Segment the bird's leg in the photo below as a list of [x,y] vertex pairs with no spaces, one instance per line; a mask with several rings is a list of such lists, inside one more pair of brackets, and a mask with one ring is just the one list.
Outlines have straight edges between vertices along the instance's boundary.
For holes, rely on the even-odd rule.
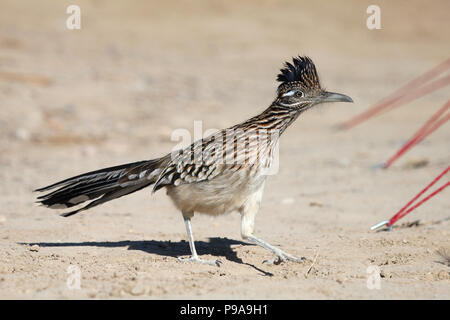
[[282,262],[288,261],[301,262],[306,259],[303,257],[296,257],[279,249],[260,239],[251,234],[250,235],[246,235],[245,239],[266,249],[270,251],[275,255],[272,259],[268,260],[264,260],[263,263],[272,264],[278,264]]
[[193,214],[194,213],[186,213],[188,214],[183,213],[183,217],[185,224],[188,237],[189,244],[191,252],[191,257],[187,258],[178,257],[178,260],[184,262],[195,262],[205,264],[220,266],[221,261],[217,260],[204,260],[199,258],[196,251],[191,224],[190,219],[192,218]]
[[258,238],[253,235],[254,227],[255,216],[259,209],[261,196],[262,196],[262,190],[260,194],[256,193],[255,195],[248,199],[244,206],[240,209],[241,217],[241,235],[243,239],[247,240],[252,243],[260,246],[270,251],[275,255],[272,259],[268,260],[264,260],[263,263],[274,264],[278,264],[287,260],[296,262],[300,262],[304,260],[304,257],[300,257],[298,258],[281,250]]

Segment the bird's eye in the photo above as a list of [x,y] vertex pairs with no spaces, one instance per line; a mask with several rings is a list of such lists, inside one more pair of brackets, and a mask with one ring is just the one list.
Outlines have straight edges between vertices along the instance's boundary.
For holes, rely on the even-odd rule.
[[302,91],[296,91],[295,94],[296,97],[303,97],[304,95]]

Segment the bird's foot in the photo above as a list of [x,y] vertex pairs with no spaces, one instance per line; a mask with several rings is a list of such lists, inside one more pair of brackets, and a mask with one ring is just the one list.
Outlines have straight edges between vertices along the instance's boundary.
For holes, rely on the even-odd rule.
[[181,257],[178,257],[178,260],[182,262],[194,262],[203,264],[214,265],[218,267],[220,267],[221,262],[222,263],[220,260],[205,260],[201,259],[197,256],[192,256],[190,257],[185,258]]
[[273,264],[277,265],[287,261],[300,262],[302,262],[307,259],[304,257],[298,257],[298,258],[280,250],[276,252],[275,251],[275,255],[272,259],[268,260],[264,260],[263,263],[269,264]]

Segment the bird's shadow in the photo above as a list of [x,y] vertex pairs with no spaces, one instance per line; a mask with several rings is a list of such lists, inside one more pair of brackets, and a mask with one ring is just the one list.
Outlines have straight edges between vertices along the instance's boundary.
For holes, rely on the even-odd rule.
[[[109,248],[124,247],[128,247],[128,250],[140,250],[152,254],[163,256],[173,257],[186,256],[190,254],[190,248],[188,242],[184,240],[176,242],[171,241],[145,240],[124,240],[122,241],[99,241],[77,242],[39,242],[27,243],[21,242],[20,245],[37,245],[41,247],[87,247],[91,246]],[[245,263],[237,255],[231,246],[234,245],[243,245],[247,246],[252,244],[226,238],[213,237],[206,241],[195,241],[195,246],[199,255],[207,254],[211,254],[215,256],[223,256],[228,260],[237,263],[249,266],[260,272],[265,276],[273,276],[273,274],[263,270],[249,263]]]

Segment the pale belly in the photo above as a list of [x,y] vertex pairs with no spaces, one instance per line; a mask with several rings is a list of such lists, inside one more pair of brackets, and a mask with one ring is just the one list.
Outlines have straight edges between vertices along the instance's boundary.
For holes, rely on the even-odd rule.
[[195,212],[212,215],[219,215],[239,210],[251,195],[257,192],[262,192],[265,182],[266,176],[256,176],[248,175],[245,171],[239,174],[234,173],[229,175],[224,175],[216,177],[212,180],[175,186],[166,186],[167,194],[172,200],[177,208],[184,213],[193,213]]

